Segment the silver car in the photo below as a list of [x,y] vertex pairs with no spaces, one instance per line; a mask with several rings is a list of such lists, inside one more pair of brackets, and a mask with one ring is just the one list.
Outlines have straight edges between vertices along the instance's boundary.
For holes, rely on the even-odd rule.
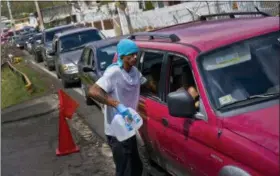
[[61,79],[64,88],[70,87],[70,84],[77,83],[81,83],[78,74],[78,69],[77,64],[80,57],[83,49],[86,44],[90,42],[104,39],[105,37],[98,29],[92,28],[75,28],[77,29],[72,29],[55,35],[53,42],[53,49],[47,53],[54,56],[55,66],[57,77]]

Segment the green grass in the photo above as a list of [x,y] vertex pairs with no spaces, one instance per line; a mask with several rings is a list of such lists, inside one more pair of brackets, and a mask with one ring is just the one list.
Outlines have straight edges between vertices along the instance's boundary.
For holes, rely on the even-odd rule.
[[17,104],[30,99],[37,96],[43,95],[47,90],[46,83],[42,80],[37,72],[30,68],[24,63],[20,63],[15,65],[16,68],[27,75],[30,80],[34,86],[34,91],[31,95],[25,88],[25,85],[22,79],[7,67],[2,68],[1,73],[1,109]]

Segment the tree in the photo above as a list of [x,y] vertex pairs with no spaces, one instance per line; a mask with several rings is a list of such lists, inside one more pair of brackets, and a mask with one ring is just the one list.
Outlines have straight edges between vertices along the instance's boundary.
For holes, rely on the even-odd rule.
[[[34,4],[34,1],[10,1],[12,13],[15,20],[16,19],[21,18],[28,17],[30,13],[32,13],[36,12],[36,8]],[[65,2],[63,1],[38,1],[39,5],[40,5],[41,9],[51,7],[65,4]],[[1,15],[4,16],[9,17],[9,13],[8,11],[6,1],[8,0],[2,0],[1,3]]]

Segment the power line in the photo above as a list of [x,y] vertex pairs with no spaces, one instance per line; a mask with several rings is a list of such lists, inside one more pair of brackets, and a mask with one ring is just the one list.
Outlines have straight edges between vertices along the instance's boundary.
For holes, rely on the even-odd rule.
[[9,13],[12,26],[12,28],[14,36],[16,35],[15,30],[15,24],[13,18],[11,9],[10,2],[11,1],[7,0],[7,5]]

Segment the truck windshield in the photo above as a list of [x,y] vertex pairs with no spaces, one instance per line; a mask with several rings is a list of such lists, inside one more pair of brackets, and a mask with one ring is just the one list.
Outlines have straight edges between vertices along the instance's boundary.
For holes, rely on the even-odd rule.
[[83,31],[72,34],[67,35],[60,38],[61,42],[61,45],[60,52],[66,52],[75,50],[80,49],[84,46],[84,44],[95,41],[101,40],[103,39],[103,35],[98,31],[93,29],[94,30],[91,30]]
[[215,109],[222,109],[231,105],[237,106],[242,104],[242,106],[251,103],[253,99],[263,98],[270,99],[275,95],[279,96],[279,71],[280,49],[280,32],[274,32],[272,33],[256,37],[221,48],[204,55],[198,60],[201,73],[202,73],[204,83],[211,102]]

